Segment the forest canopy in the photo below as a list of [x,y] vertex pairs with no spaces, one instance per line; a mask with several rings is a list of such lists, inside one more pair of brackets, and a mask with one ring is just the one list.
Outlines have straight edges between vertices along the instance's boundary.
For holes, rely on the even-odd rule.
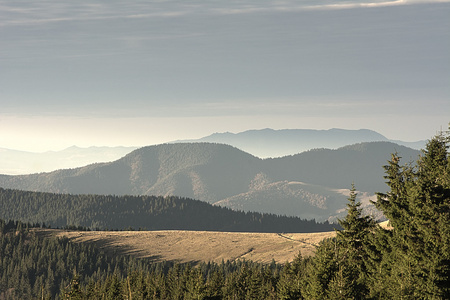
[[217,231],[246,232],[317,232],[333,230],[337,225],[327,223],[318,223],[313,220],[306,220],[295,217],[290,217],[264,213],[235,211],[228,208],[213,205],[197,200],[172,196],[165,197],[157,196],[78,195],[47,193],[4,189],[0,188],[0,218],[40,224],[44,223],[48,226],[57,227],[71,226],[103,230],[107,229],[116,230],[132,229],[137,230],[194,230]]

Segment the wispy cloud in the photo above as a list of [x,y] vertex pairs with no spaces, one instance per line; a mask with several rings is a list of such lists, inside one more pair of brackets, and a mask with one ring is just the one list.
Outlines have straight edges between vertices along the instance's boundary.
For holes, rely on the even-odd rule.
[[226,14],[230,15],[237,14],[246,14],[264,12],[278,11],[282,12],[295,11],[327,10],[336,10],[360,8],[365,8],[382,7],[430,3],[450,3],[450,0],[396,0],[392,1],[382,1],[358,2],[335,3],[331,1],[314,2],[314,4],[307,2],[302,3],[286,1],[287,2],[278,2],[276,1],[268,4],[266,2],[262,5],[255,4],[251,5],[250,4],[233,7],[223,7],[213,8],[211,11],[218,14]]
[[63,17],[49,17],[35,18],[31,17],[27,18],[6,20],[4,21],[0,21],[0,26],[6,26],[29,25],[37,25],[42,24],[62,22],[79,21],[96,21],[118,19],[137,19],[141,18],[162,17],[175,17],[187,14],[184,12],[160,12],[162,13],[144,14],[116,15],[106,16],[85,16]]
[[96,21],[118,19],[135,19],[159,17],[164,18],[176,17],[184,15],[189,12],[181,10],[182,8],[167,8],[161,7],[155,8],[151,5],[141,5],[131,4],[126,6],[113,4],[94,4],[72,3],[57,3],[56,8],[54,3],[47,2],[43,3],[39,2],[34,2],[26,3],[21,6],[17,6],[13,1],[10,5],[0,5],[0,15],[1,17],[0,26],[36,25],[61,22],[82,21]]
[[349,3],[331,4],[319,5],[309,6],[305,9],[343,9],[362,8],[367,7],[365,8],[380,7],[395,6],[406,5],[432,3],[449,3],[449,0],[396,0],[392,1],[387,1],[359,3]]
[[279,11],[330,10],[394,6],[427,3],[450,3],[450,0],[408,0],[353,2],[337,3],[333,1],[305,1],[301,2],[293,1],[268,1],[262,2],[249,0],[232,3],[220,2],[185,3],[184,1],[176,2],[153,2],[120,4],[114,3],[90,4],[92,3],[44,2],[18,2],[13,1],[0,4],[0,26],[40,25],[49,23],[79,21],[91,21],[119,19],[169,18],[195,14],[212,15],[216,14],[223,15],[247,14]]

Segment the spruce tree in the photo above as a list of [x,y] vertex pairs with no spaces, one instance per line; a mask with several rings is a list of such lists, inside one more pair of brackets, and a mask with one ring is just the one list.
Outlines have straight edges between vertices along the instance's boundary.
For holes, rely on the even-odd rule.
[[279,279],[277,283],[277,293],[278,299],[283,299],[287,300],[300,299],[302,298],[301,293],[301,284],[302,278],[301,269],[301,261],[302,259],[300,251],[298,255],[292,263],[286,262],[280,275]]
[[381,265],[384,269],[379,274],[388,275],[392,285],[390,297],[408,299],[449,299],[450,261],[450,166],[448,148],[448,135],[440,134],[429,141],[416,166],[410,165],[400,166],[398,156],[394,154],[389,164],[385,168],[390,189],[388,193],[378,195],[376,205],[388,219],[393,229],[389,231],[380,231],[377,237],[386,239],[385,247],[380,249],[382,258]]
[[340,247],[339,251],[336,252],[337,256],[336,258],[338,266],[338,270],[335,275],[329,288],[329,297],[334,298],[340,295],[342,299],[352,298],[353,299],[364,299],[368,293],[368,289],[366,279],[366,275],[367,269],[365,263],[368,257],[364,246],[367,241],[367,237],[374,228],[375,224],[374,220],[369,216],[363,215],[361,204],[357,199],[356,187],[352,183],[347,205],[347,216],[343,219],[337,219],[343,230],[337,230],[337,237]]
[[320,242],[316,249],[316,251],[311,263],[306,267],[306,283],[301,295],[306,299],[312,299],[316,300],[321,299],[326,299],[328,287],[334,276],[338,270],[338,265],[336,259],[340,247],[337,243],[337,239],[326,239]]
[[432,297],[439,297],[450,298],[449,279],[449,265],[450,253],[449,244],[450,238],[448,234],[450,223],[450,174],[448,148],[448,138],[443,135],[439,135],[430,141],[419,160],[415,179],[410,192],[410,209],[413,216],[412,225],[415,231],[414,239],[409,243],[414,246],[413,254],[416,259],[415,270],[417,274],[417,284],[419,292]]
[[359,263],[364,259],[364,249],[363,245],[369,232],[375,227],[375,223],[371,216],[364,216],[362,212],[361,203],[356,200],[357,195],[355,187],[353,183],[348,200],[347,207],[347,216],[343,219],[338,219],[338,221],[343,230],[337,230],[337,237],[346,247],[346,256]]

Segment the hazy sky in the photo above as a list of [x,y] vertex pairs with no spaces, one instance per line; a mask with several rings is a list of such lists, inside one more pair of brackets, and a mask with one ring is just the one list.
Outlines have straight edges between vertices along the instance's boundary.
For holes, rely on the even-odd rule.
[[352,129],[366,128],[375,130],[389,138],[410,141],[431,138],[441,127],[445,130],[450,119],[450,1],[356,1],[315,0],[171,1],[0,1],[0,147],[33,151],[58,150],[71,146],[111,145],[142,146],[180,139],[197,138],[217,132],[267,128],[281,129],[288,128],[330,129],[334,127]]

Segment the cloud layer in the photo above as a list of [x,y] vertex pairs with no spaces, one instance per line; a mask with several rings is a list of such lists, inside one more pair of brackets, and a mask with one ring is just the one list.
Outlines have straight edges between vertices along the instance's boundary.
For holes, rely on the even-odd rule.
[[[106,2],[49,0],[45,1],[3,1],[0,5],[0,105],[0,136],[26,140],[26,131],[33,131],[33,126],[15,133],[10,131],[18,125],[13,119],[35,118],[35,128],[41,125],[43,119],[89,119],[92,124],[101,124],[102,120],[117,132],[124,133],[112,125],[115,119],[136,120],[134,127],[143,126],[151,132],[142,120],[155,125],[156,118],[167,126],[174,124],[180,128],[187,119],[192,125],[193,138],[211,133],[203,131],[243,130],[259,127],[287,128],[292,127],[326,128],[344,126],[369,127],[364,121],[370,119],[384,124],[386,116],[397,116],[404,128],[419,132],[421,127],[434,118],[437,124],[429,123],[428,132],[441,125],[449,112],[450,36],[450,1],[297,1],[184,1]],[[83,131],[71,136],[87,136],[91,132],[74,120]],[[48,127],[42,125],[42,132],[49,136]],[[113,134],[100,134],[113,140]],[[94,141],[97,134],[88,138]],[[128,138],[123,134],[118,140]]]
[[248,0],[235,2],[207,1],[149,1],[138,3],[121,3],[116,1],[96,3],[89,1],[63,2],[55,1],[6,1],[0,4],[0,11],[2,18],[0,22],[0,26],[36,25],[57,22],[71,22],[75,21],[82,22],[108,20],[158,18],[168,18],[189,15],[242,14],[275,12],[348,9],[361,8],[369,8],[406,5],[441,3],[449,3],[450,0],[405,0],[383,1],[347,1],[340,3],[331,0],[315,1],[266,1],[262,4],[258,1]]

